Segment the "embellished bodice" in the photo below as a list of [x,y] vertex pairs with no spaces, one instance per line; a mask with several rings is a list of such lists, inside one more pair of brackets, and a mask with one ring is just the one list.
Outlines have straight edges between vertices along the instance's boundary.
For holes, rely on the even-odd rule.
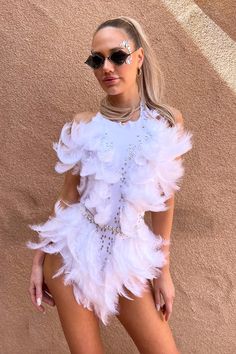
[[146,106],[142,104],[139,118],[135,121],[129,121],[123,124],[106,119],[99,111],[89,122],[78,122],[74,120],[65,124],[62,129],[59,142],[52,144],[59,159],[55,167],[57,173],[63,173],[71,168],[74,174],[80,174],[80,184],[78,188],[81,206],[89,212],[95,223],[101,226],[106,225],[116,226],[127,234],[131,234],[137,224],[147,210],[156,211],[163,211],[167,209],[165,202],[176,191],[180,189],[178,183],[184,172],[183,161],[177,158],[191,149],[191,133],[183,130],[178,123],[173,127],[169,127],[167,121],[157,111],[151,110]]

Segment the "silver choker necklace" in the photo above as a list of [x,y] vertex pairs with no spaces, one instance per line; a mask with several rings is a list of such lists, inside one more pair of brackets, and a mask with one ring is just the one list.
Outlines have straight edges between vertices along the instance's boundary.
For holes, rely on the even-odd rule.
[[107,97],[106,97],[101,100],[100,105],[100,112],[105,118],[110,120],[113,121],[118,122],[123,125],[128,121],[132,121],[131,117],[135,112],[140,111],[141,114],[141,109],[143,104],[141,100],[140,101],[137,107],[133,108],[125,107],[117,107],[113,106],[108,102]]

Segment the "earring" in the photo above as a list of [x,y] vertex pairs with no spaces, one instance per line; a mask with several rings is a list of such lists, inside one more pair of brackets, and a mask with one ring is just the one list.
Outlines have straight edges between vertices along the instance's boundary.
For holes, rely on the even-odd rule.
[[138,68],[137,75],[138,77],[141,76],[142,72],[142,69],[140,68]]

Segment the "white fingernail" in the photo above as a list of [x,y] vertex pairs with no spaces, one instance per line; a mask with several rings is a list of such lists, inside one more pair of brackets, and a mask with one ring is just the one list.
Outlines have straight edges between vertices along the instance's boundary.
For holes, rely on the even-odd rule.
[[158,312],[160,309],[160,304],[158,304],[156,306]]
[[42,302],[41,303],[41,298],[37,298],[37,305],[40,306]]

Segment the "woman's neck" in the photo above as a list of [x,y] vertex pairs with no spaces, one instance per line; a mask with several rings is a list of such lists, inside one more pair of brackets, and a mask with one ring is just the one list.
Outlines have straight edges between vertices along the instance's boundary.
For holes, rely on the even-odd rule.
[[107,95],[107,99],[110,104],[115,107],[126,108],[136,107],[139,105],[140,101],[140,96],[139,92],[134,92],[134,94],[130,93],[126,94],[125,93],[117,95]]

